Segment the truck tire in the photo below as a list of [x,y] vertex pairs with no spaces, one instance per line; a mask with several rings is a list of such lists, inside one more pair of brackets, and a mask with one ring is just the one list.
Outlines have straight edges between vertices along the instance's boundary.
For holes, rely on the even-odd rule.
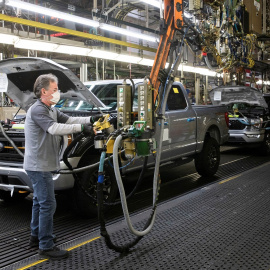
[[267,131],[265,134],[264,140],[261,146],[260,153],[261,151],[262,155],[266,156],[270,155],[270,132]]
[[24,193],[22,193],[14,192],[12,197],[11,194],[9,191],[0,190],[0,200],[2,200],[6,202],[13,202],[22,200],[28,196],[30,192]]
[[[96,193],[98,176],[98,167],[86,170],[78,174],[79,180],[78,182],[75,182],[73,193],[73,200],[74,210],[81,216],[88,218],[92,217],[97,216],[97,203],[96,199],[97,195]],[[104,164],[105,179],[104,177],[104,202],[109,203],[113,202],[116,200],[118,193],[118,189],[115,177],[114,170],[107,161]],[[100,157],[87,154],[82,157],[78,167],[82,167],[98,162],[100,159]],[[109,206],[104,205],[104,209],[106,212],[109,208]],[[87,195],[83,188],[91,195],[91,197]],[[80,185],[84,186],[82,187]]]
[[207,137],[204,142],[203,148],[201,152],[195,157],[195,166],[198,173],[202,176],[213,176],[217,171],[219,166],[220,160],[220,148],[218,143],[215,139],[211,137]]

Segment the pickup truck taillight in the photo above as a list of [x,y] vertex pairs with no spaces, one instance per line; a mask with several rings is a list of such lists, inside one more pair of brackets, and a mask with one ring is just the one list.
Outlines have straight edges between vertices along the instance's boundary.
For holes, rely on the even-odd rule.
[[227,126],[228,128],[229,126],[229,119],[228,112],[225,112],[225,119]]

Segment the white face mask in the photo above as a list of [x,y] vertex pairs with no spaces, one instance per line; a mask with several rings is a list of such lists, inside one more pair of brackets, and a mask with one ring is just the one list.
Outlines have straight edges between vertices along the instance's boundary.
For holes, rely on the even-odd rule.
[[56,104],[57,104],[60,99],[60,93],[61,92],[57,91],[52,94],[53,98],[49,100],[52,102]]

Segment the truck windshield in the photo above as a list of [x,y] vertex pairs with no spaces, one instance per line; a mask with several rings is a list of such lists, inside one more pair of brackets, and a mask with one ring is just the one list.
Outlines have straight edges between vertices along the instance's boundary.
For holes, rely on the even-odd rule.
[[66,98],[62,99],[57,103],[55,107],[62,111],[95,111],[100,109],[101,110],[111,110],[116,108],[117,100],[117,84],[103,84],[99,85],[86,85],[87,88],[106,105],[106,108],[100,107],[99,109],[85,101]]
[[82,101],[70,99],[62,99],[54,106],[57,107],[59,110],[64,111],[88,111],[93,109],[93,105],[90,104],[85,101]]
[[105,84],[103,85],[96,85],[90,88],[90,91],[94,94],[107,106],[113,108],[111,107],[116,107],[117,101],[117,84]]
[[[117,85],[120,85],[120,83],[109,83],[105,84],[91,85],[86,85],[87,88],[97,97],[105,104],[108,108],[115,109],[117,105]],[[137,107],[138,105],[138,95],[136,87],[135,89],[135,94],[133,102],[133,106]]]
[[[97,108],[90,104],[86,101],[78,100],[70,98],[64,98],[59,101],[55,106],[56,107],[60,110],[63,111],[94,111],[101,110],[106,111],[115,110],[117,105],[117,86],[121,83],[109,83],[105,84],[90,84],[85,86],[95,95],[95,96],[101,100],[101,102],[107,107],[103,108],[104,107]],[[133,109],[137,110],[136,109],[138,105],[138,100],[137,89],[136,88],[133,105]]]

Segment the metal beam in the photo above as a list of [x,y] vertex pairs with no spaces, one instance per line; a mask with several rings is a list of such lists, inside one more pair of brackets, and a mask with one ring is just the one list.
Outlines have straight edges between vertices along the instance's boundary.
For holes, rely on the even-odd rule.
[[103,15],[108,16],[109,13],[118,7],[121,3],[121,1],[119,1],[119,2],[109,9],[109,10],[103,13],[105,14]]
[[110,38],[99,36],[92,34],[82,32],[69,29],[61,27],[50,25],[34,21],[9,16],[1,14],[0,15],[0,20],[8,21],[14,23],[16,23],[26,25],[33,27],[49,30],[55,32],[66,33],[66,34],[84,38],[88,39],[92,39],[102,41],[107,43],[116,44],[122,46],[134,48],[147,51],[156,52],[156,49],[138,45],[131,43],[126,42]]
[[145,31],[157,34],[158,36],[160,33],[158,29],[158,31],[150,28],[148,26],[146,27],[134,24],[135,23],[132,23],[118,19],[113,18],[110,16],[106,16],[100,13],[92,12],[93,16],[95,16],[99,18],[106,19],[111,22],[113,22],[127,26],[128,26],[139,29]]

